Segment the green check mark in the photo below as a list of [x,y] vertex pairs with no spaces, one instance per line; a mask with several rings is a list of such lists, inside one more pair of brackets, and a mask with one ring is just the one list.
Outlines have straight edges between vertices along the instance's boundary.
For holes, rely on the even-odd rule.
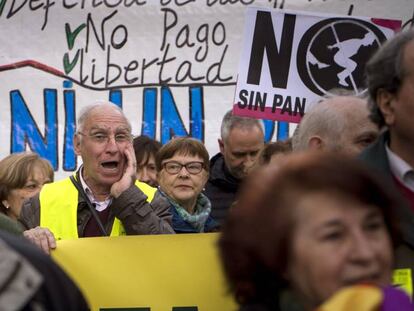
[[80,49],[79,48],[73,60],[71,62],[69,59],[69,54],[67,53],[64,54],[63,61],[64,68],[65,74],[69,74],[72,70],[76,64],[78,60],[80,51]]
[[0,16],[1,16],[5,5],[7,0],[0,0]]
[[86,24],[84,23],[80,25],[72,32],[70,25],[67,22],[65,25],[65,29],[67,41],[68,46],[70,50],[73,48],[75,39],[80,32],[86,27]]

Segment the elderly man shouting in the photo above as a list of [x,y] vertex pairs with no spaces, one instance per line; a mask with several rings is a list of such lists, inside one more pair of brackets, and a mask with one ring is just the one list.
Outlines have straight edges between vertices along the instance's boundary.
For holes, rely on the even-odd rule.
[[74,147],[76,154],[81,156],[83,164],[74,176],[44,186],[40,194],[24,204],[20,218],[21,223],[29,230],[24,232],[25,237],[41,247],[46,252],[56,247],[56,240],[82,237],[103,236],[116,236],[128,234],[151,234],[170,233],[174,232],[170,225],[171,217],[168,211],[169,206],[165,201],[154,198],[151,205],[146,199],[154,195],[155,189],[143,183],[135,183],[136,163],[132,142],[131,129],[130,124],[120,108],[110,102],[100,102],[87,107],[82,111],[78,120],[78,129],[74,137]]

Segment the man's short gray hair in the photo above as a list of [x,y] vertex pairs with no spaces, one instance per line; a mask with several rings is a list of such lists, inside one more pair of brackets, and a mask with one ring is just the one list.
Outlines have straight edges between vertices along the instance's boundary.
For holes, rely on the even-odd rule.
[[[319,136],[328,138],[330,142],[335,142],[335,140],[330,138],[339,137],[346,126],[345,115],[338,113],[338,109],[330,104],[329,100],[335,97],[327,97],[329,98],[324,98],[316,103],[314,107],[308,112],[307,112],[298,125],[292,138],[292,147],[293,151],[303,151],[309,149],[308,142],[312,136]],[[332,148],[336,148],[333,144]]]
[[224,116],[221,125],[221,140],[226,141],[229,136],[232,129],[235,128],[250,128],[257,127],[261,129],[263,134],[264,134],[264,126],[262,120],[234,115],[232,114],[232,110],[229,110]]
[[110,107],[120,112],[121,114],[125,119],[127,123],[130,132],[132,128],[130,123],[128,119],[125,115],[123,111],[120,107],[109,101],[107,101],[101,100],[96,102],[81,109],[79,116],[77,120],[77,131],[83,131],[84,125],[85,122],[93,111],[102,107]]
[[368,89],[370,97],[369,100],[370,116],[373,121],[381,127],[385,125],[385,120],[377,104],[376,100],[379,89],[383,89],[392,94],[396,94],[399,90],[407,73],[405,72],[403,63],[405,47],[414,40],[414,28],[398,34],[383,45],[374,55],[366,65],[366,72]]

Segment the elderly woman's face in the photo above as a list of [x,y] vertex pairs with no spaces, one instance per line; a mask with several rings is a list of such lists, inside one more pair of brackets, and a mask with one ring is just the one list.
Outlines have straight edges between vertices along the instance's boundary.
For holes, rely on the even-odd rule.
[[301,297],[307,306],[312,308],[320,304],[341,287],[359,283],[366,283],[380,285],[390,284],[393,258],[390,238],[381,212],[377,207],[364,205],[340,196],[319,193],[307,195],[299,202],[295,212],[296,228],[293,234],[291,254],[288,266],[287,277],[292,287]]
[[200,169],[200,165],[203,165],[203,161],[201,157],[188,155],[176,154],[171,158],[167,159],[162,162],[162,169],[158,174],[158,181],[159,185],[164,192],[178,203],[184,206],[195,201],[197,197],[202,190],[208,178],[208,174],[204,167]]

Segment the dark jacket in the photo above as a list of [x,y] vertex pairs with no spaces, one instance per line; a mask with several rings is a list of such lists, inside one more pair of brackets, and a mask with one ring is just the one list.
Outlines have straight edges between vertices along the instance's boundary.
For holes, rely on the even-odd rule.
[[[111,232],[113,222],[115,217],[121,221],[128,235],[145,234],[162,234],[175,233],[171,226],[171,215],[169,211],[169,202],[164,198],[160,196],[155,196],[150,205],[146,200],[147,198],[143,192],[134,185],[125,191],[117,198],[111,201],[108,220],[105,226],[105,231]],[[24,203],[19,220],[25,228],[30,229],[40,225],[40,208],[39,194]],[[79,194],[78,199],[78,207],[77,212],[79,237],[83,237],[84,233],[85,227],[92,215],[83,197]]]
[[82,294],[76,286],[71,280],[50,257],[44,254],[36,247],[24,239],[1,232],[0,233],[0,310],[37,310],[78,311],[89,310],[87,303]]
[[211,217],[221,225],[226,217],[230,207],[234,201],[241,181],[231,175],[224,162],[224,158],[222,154],[218,153],[210,160],[210,173],[208,182],[206,184],[204,194],[211,200],[212,208]]
[[[398,247],[395,254],[396,258],[395,268],[400,269],[410,268],[412,276],[414,277],[414,212],[409,208],[408,204],[402,204],[395,212],[400,221],[400,227],[402,235],[403,244]],[[391,172],[385,147],[387,142],[389,139],[389,132],[384,132],[375,143],[365,149],[361,154],[359,158],[376,171],[384,176],[388,182],[390,187],[395,187],[395,191],[399,191],[396,186]]]

